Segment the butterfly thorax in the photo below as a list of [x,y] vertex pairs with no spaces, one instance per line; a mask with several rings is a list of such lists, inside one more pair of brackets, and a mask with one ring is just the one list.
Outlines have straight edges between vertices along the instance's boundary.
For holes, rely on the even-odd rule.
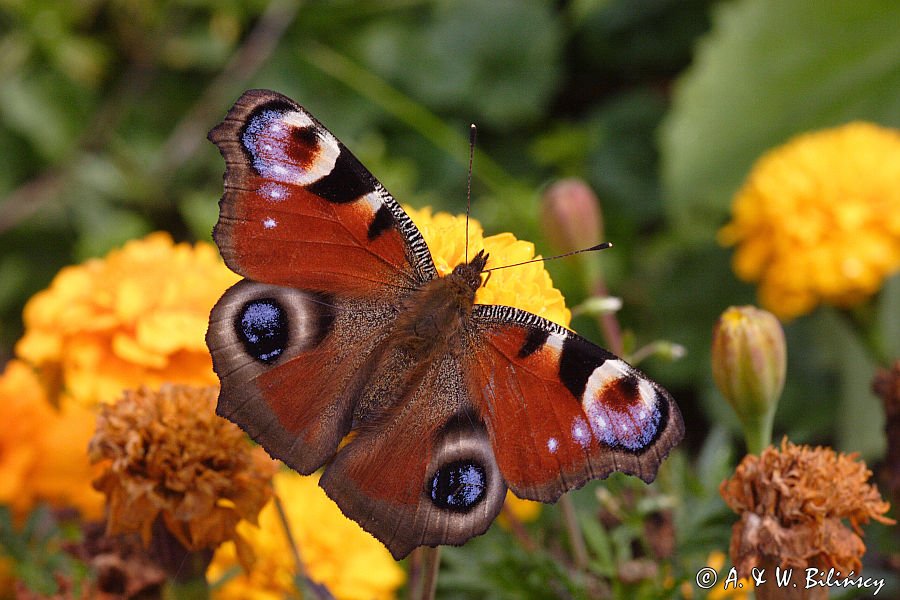
[[431,280],[410,296],[397,319],[394,331],[397,335],[398,344],[419,356],[436,352],[444,352],[458,346],[459,335],[471,315],[476,291],[482,284],[482,275],[488,256],[482,251],[469,262],[458,265],[449,275]]
[[371,356],[372,362],[362,368],[368,375],[366,379],[368,383],[356,402],[354,422],[385,422],[386,416],[400,410],[426,377],[433,366],[444,363],[447,355],[458,357],[466,352],[467,345],[465,335],[473,309],[475,294],[482,283],[481,275],[488,257],[480,252],[471,262],[457,266],[448,276],[432,279],[408,295],[398,307],[399,311],[389,334]]

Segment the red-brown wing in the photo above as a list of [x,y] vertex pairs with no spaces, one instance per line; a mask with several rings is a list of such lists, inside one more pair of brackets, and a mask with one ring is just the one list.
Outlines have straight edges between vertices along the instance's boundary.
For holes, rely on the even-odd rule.
[[353,408],[367,382],[370,361],[393,318],[393,309],[386,304],[360,299],[346,299],[327,294],[243,280],[228,290],[212,310],[207,337],[215,371],[222,380],[217,413],[239,425],[272,455],[299,472],[309,475],[333,456],[341,440],[351,428]]
[[528,312],[509,307],[477,305],[472,316],[477,330],[469,363],[471,393],[488,430],[496,460],[510,489],[519,497],[548,502],[594,478],[604,478],[615,470],[635,475],[648,482],[652,481],[664,456],[683,438],[684,427],[680,412],[668,392],[622,360],[568,330]]
[[448,353],[444,358],[431,364],[419,383],[388,412],[357,429],[357,434],[326,467],[319,483],[345,514],[381,541],[398,561],[420,545],[460,544],[486,531],[502,507],[507,490],[494,457],[484,424],[475,416],[457,358]]
[[371,296],[379,290],[416,287],[436,276],[430,253],[419,231],[392,196],[330,132],[294,101],[275,92],[255,89],[244,93],[221,123],[208,136],[217,145],[226,161],[225,191],[220,203],[220,217],[213,236],[228,267],[249,279],[284,286],[337,293],[346,296]]

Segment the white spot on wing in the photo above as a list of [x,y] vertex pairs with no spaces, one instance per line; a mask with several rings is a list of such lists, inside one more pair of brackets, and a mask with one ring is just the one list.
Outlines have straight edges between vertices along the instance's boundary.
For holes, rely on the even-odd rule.
[[378,190],[376,190],[367,194],[363,196],[363,200],[368,204],[374,215],[382,207],[384,203]]
[[590,445],[591,437],[590,429],[582,417],[576,417],[573,421],[571,430],[572,438],[580,445],[584,448],[586,448]]
[[260,194],[269,200],[275,202],[279,202],[283,200],[287,197],[288,190],[283,186],[276,183],[269,182],[261,186],[258,191]]
[[263,220],[263,225],[265,229],[271,229],[276,228],[277,224],[276,220],[270,217],[268,217]]
[[548,337],[545,343],[545,347],[549,347],[556,351],[556,353],[562,353],[563,344],[566,339],[564,335],[558,333],[552,332]]
[[550,437],[547,441],[547,448],[551,454],[555,454],[558,449],[559,444],[558,440],[554,437]]

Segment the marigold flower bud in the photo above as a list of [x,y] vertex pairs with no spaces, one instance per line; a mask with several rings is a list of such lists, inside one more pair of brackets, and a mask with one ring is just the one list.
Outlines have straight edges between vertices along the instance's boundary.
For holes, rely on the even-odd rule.
[[603,227],[599,200],[591,188],[581,179],[571,178],[557,181],[545,189],[542,200],[542,216],[546,235],[555,248],[562,252],[571,252],[584,249],[598,244],[601,240]]
[[712,351],[712,370],[715,381],[720,391],[734,409],[742,424],[750,453],[757,454],[769,445],[774,412],[784,384],[786,367],[786,345],[783,331],[777,318],[767,311],[750,306],[728,308],[720,317],[714,328]]

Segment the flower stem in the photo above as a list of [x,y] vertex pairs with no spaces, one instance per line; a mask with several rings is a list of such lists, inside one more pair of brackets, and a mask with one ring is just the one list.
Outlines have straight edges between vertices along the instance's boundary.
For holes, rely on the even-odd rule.
[[770,410],[758,418],[751,420],[743,421],[742,423],[745,440],[749,454],[760,455],[764,449],[771,445],[772,432],[774,417],[774,410]]
[[434,600],[440,563],[440,547],[425,547],[422,549],[424,576],[420,596],[421,600]]
[[291,551],[295,566],[295,573],[305,578],[306,574],[305,568],[298,547],[292,533],[288,519],[282,502],[277,493],[273,497],[273,502],[275,507],[286,538]]
[[333,596],[325,585],[315,582],[309,577],[300,553],[299,546],[294,538],[286,512],[280,497],[277,493],[273,496],[273,502],[279,517],[279,520],[290,548],[295,565],[295,586],[304,598],[309,598],[321,600],[333,600]]
[[159,565],[167,575],[167,580],[163,594],[164,598],[169,599],[201,600],[209,597],[209,587],[204,574],[212,559],[213,550],[208,548],[194,551],[187,549],[166,526],[162,517],[158,515],[152,525],[152,536],[148,550],[155,563]]
[[560,499],[559,504],[562,510],[563,519],[569,538],[575,566],[578,570],[582,570],[587,567],[589,560],[586,546],[574,506],[569,495],[565,494]]
[[528,532],[522,521],[515,515],[513,511],[509,509],[506,503],[501,510],[501,515],[505,518],[510,530],[525,550],[531,552],[535,551],[538,547],[538,545]]
[[[598,322],[611,352],[620,356],[624,353],[624,349],[623,338],[621,328],[615,313],[604,313],[597,317]],[[602,277],[597,276],[592,286],[592,291],[594,295],[601,297],[607,297],[609,292]]]

